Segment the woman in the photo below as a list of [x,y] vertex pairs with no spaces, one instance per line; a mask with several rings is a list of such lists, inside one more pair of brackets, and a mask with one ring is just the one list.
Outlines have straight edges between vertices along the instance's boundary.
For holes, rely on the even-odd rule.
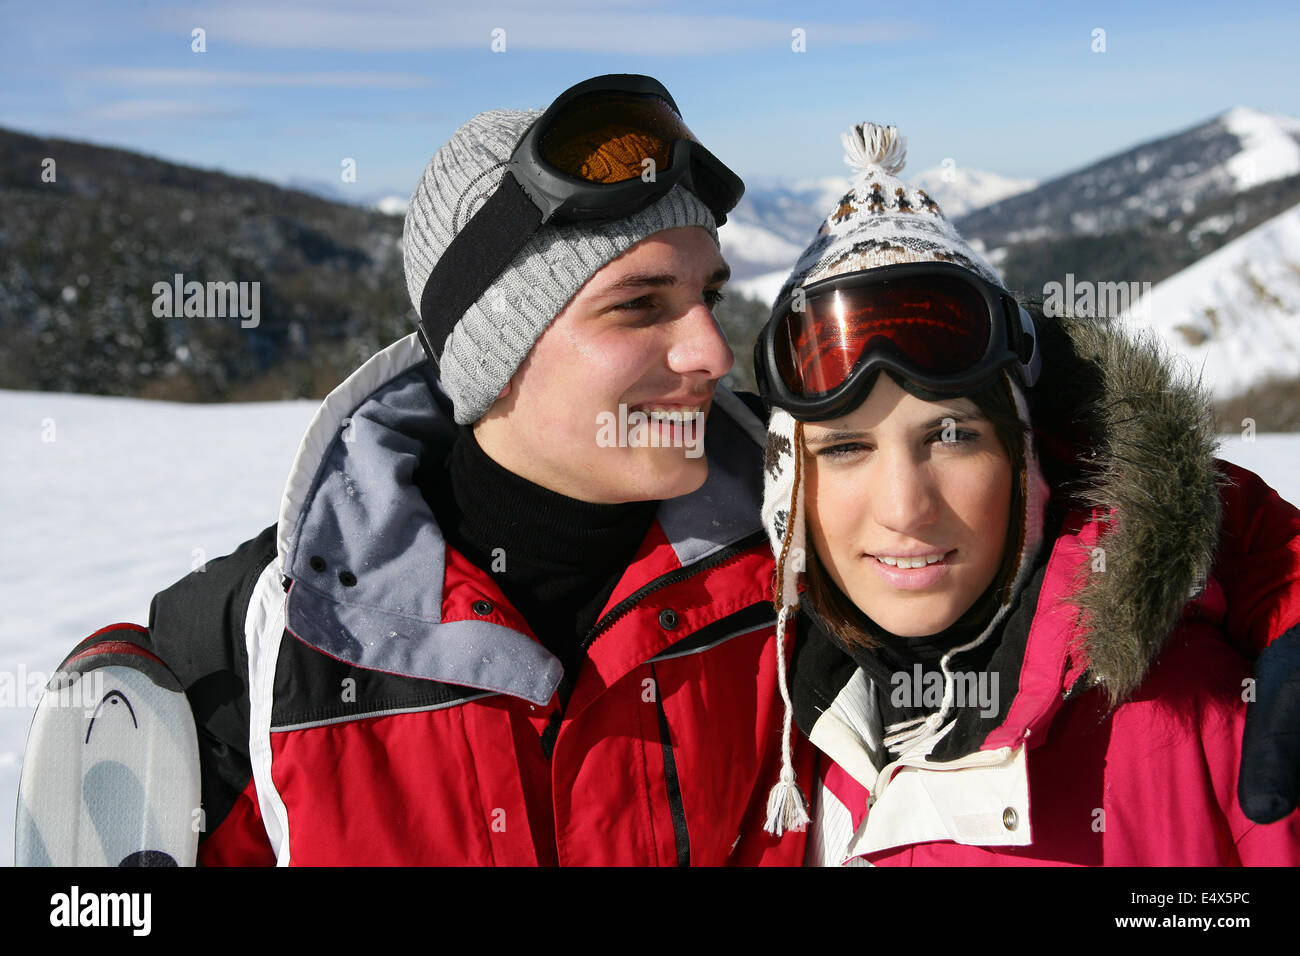
[[[957,234],[928,196],[900,182],[904,144],[895,129],[862,124],[844,140],[857,177],[787,282],[755,353],[760,387],[772,410],[763,515],[777,556],[776,591],[782,629],[799,607],[787,698],[799,727],[822,752],[808,861],[817,864],[1211,864],[1300,862],[1300,813],[1267,825],[1252,824],[1238,805],[1237,783],[1249,666],[1226,640],[1224,589],[1210,572],[1220,529],[1220,485],[1206,396],[1177,378],[1154,344],[1133,342],[1108,326],[1030,314],[1003,290],[996,272]],[[775,831],[802,824],[802,800],[788,770],[773,793],[768,825]]]

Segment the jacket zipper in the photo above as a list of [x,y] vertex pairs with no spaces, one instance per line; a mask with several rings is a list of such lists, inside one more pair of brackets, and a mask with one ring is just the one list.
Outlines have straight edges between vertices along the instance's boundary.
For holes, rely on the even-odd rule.
[[[728,562],[766,539],[766,533],[760,531],[747,536],[734,544],[717,552],[705,560],[663,575],[634,592],[613,608],[592,627],[582,641],[582,647],[585,652],[599,636],[630,611],[634,606],[651,593],[704,571],[710,570]],[[566,707],[562,707],[555,712],[541,736],[541,746],[547,761],[551,760],[554,747]],[[569,679],[566,674],[562,682]],[[677,799],[680,805],[680,792]]]
[[668,803],[673,825],[677,867],[690,867],[689,835],[672,743],[655,666],[651,664],[652,677],[664,767]]
[[[681,581],[730,561],[767,538],[766,532],[757,531],[702,561],[661,575],[629,594],[593,625],[582,641],[582,650],[588,650],[594,641],[637,605],[641,598]],[[555,711],[541,736],[542,751],[548,761],[555,752],[555,739],[559,736],[560,726],[564,718],[565,705]],[[566,673],[560,680],[560,687],[565,687],[570,677]],[[567,700],[568,692],[559,695]],[[567,691],[571,692],[573,688],[568,686]]]
[[760,543],[766,541],[766,532],[760,531],[747,536],[734,544],[717,552],[705,560],[663,575],[634,592],[613,608],[593,626],[583,640],[582,648],[587,651],[597,638],[631,610],[634,606],[651,593],[705,571],[713,569],[729,561]]
[[[747,536],[734,544],[719,551],[705,560],[663,575],[634,592],[613,608],[592,627],[582,642],[583,649],[587,651],[600,635],[633,609],[643,599],[656,591],[700,573],[721,566],[766,540],[766,533],[761,531]],[[664,767],[667,798],[673,825],[677,867],[690,867],[689,835],[674,752],[655,667],[651,662],[651,668]]]

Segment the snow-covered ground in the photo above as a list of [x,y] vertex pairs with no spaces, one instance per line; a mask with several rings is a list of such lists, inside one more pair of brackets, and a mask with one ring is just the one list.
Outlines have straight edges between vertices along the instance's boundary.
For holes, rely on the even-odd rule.
[[211,558],[221,556],[276,521],[286,477],[301,436],[315,411],[317,402],[200,405],[0,390],[0,602],[0,862],[11,865],[18,777],[34,705],[43,684],[74,644],[104,625],[119,622],[147,624],[151,596]]
[[1241,142],[1241,151],[1228,160],[1227,167],[1239,189],[1248,189],[1265,182],[1290,176],[1300,171],[1300,121],[1290,117],[1246,107],[1235,107],[1220,116],[1223,125]]
[[[302,402],[201,406],[111,398],[0,390],[0,525],[4,530],[0,561],[0,809],[0,862],[11,865],[17,784],[33,708],[44,681],[75,643],[104,625],[124,621],[147,625],[151,596],[211,558],[226,554],[276,520],[285,476],[317,404]],[[1221,455],[1261,474],[1289,500],[1300,502],[1300,435],[1257,435],[1252,443],[1235,436],[1225,438]]]
[[1189,266],[1157,284],[1122,317],[1128,322],[1155,328],[1174,351],[1188,359],[1193,369],[1203,370],[1204,382],[1220,400],[1235,396],[1270,377],[1300,377],[1300,234],[1300,204],[1266,221]]

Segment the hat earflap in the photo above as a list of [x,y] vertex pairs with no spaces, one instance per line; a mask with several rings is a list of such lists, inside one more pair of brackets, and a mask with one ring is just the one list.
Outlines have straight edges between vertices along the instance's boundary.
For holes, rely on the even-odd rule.
[[802,425],[782,409],[774,408],[769,423],[764,469],[764,490],[762,517],[776,561],[776,583],[774,599],[778,609],[782,606],[799,607],[798,575],[806,567],[806,523],[804,519]]
[[802,425],[780,408],[774,409],[770,421],[764,469],[764,495],[762,516],[776,560],[774,599],[777,606],[776,643],[778,684],[784,704],[781,771],[779,780],[770,792],[764,829],[779,837],[788,830],[803,831],[809,822],[808,804],[796,781],[792,761],[792,731],[793,709],[786,673],[785,649],[787,624],[799,603],[798,579],[806,564],[806,524],[803,512],[803,478]]

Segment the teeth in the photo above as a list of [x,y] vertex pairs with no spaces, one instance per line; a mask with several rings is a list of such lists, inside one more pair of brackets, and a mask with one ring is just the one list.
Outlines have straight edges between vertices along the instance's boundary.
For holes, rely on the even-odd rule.
[[638,410],[644,411],[652,422],[666,422],[680,425],[697,420],[702,414],[702,406],[692,409],[652,407]]
[[912,569],[921,568],[939,561],[944,557],[944,553],[938,553],[930,555],[920,556],[912,558],[879,555],[875,556],[879,562],[904,569]]

